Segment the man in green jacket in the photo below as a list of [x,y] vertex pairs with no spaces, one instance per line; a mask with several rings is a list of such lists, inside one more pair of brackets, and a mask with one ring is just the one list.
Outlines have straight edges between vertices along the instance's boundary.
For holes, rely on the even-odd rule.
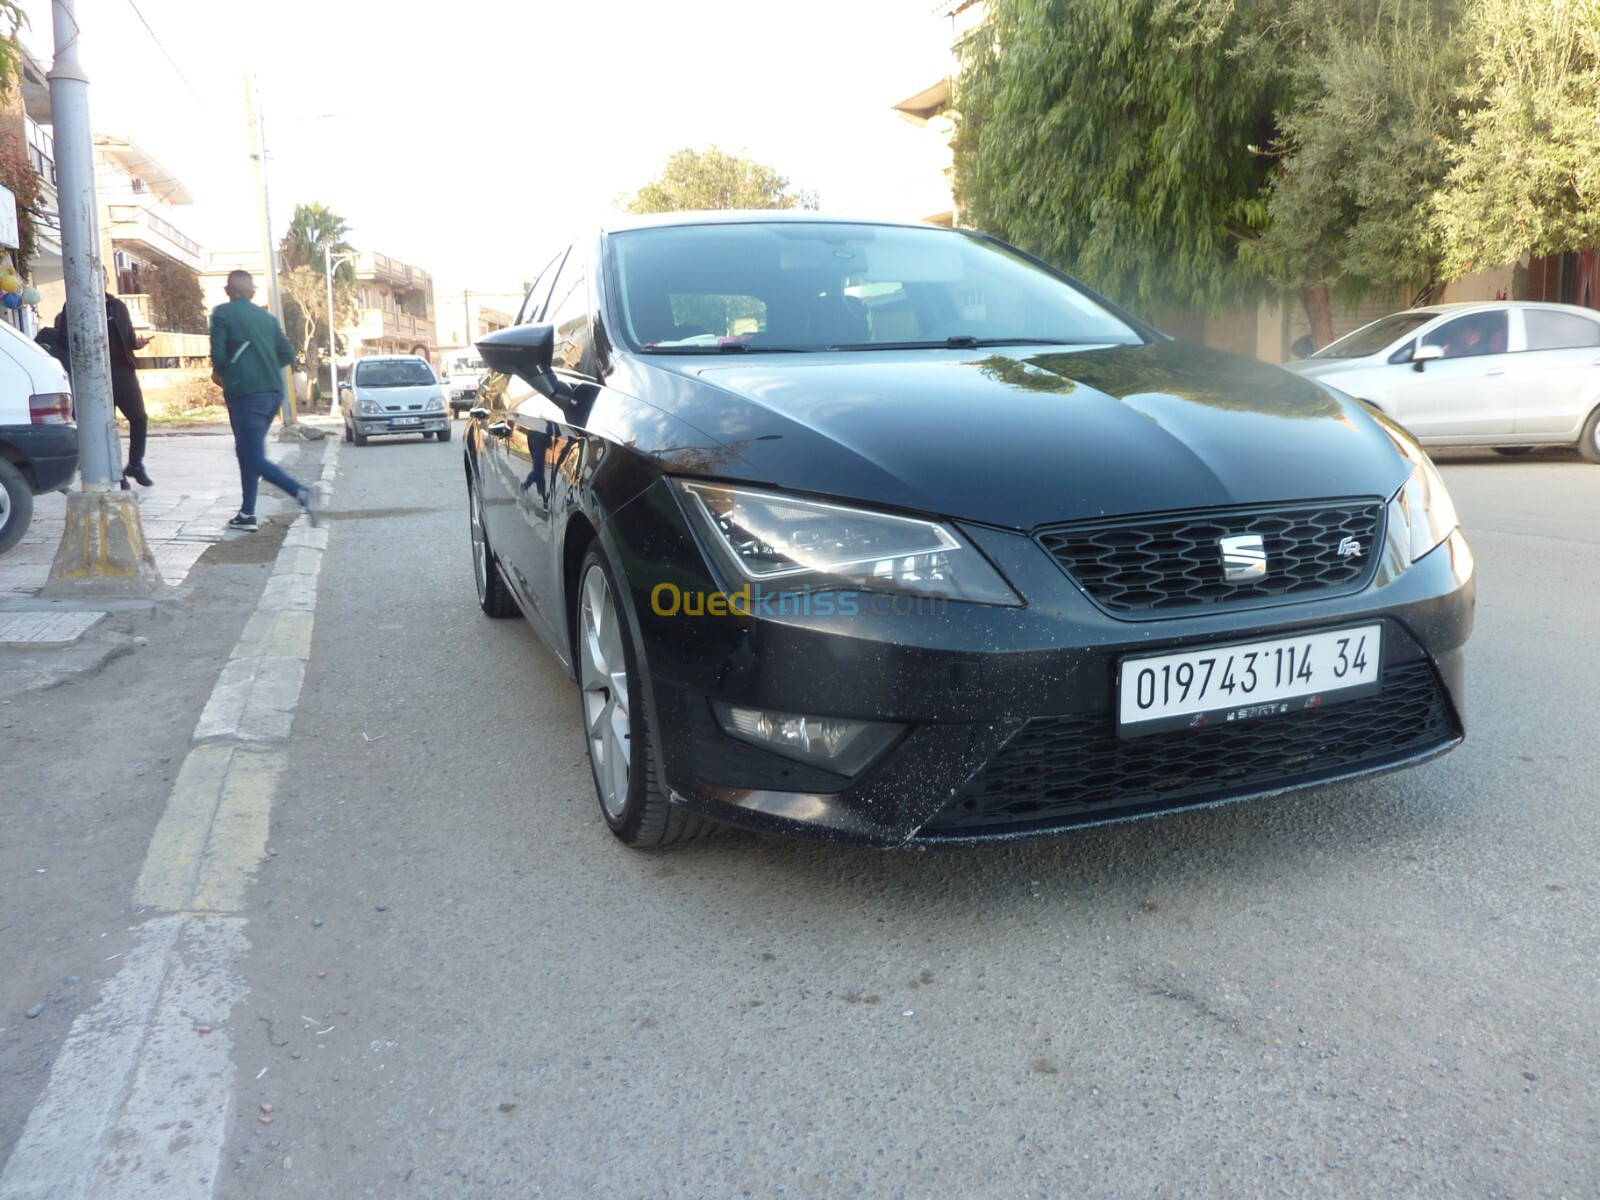
[[275,316],[251,302],[256,289],[249,271],[235,270],[229,274],[225,289],[230,300],[211,311],[210,332],[213,381],[223,388],[241,474],[242,502],[239,513],[228,522],[228,528],[249,531],[259,528],[255,512],[259,481],[263,478],[298,501],[316,525],[320,500],[315,487],[301,484],[266,456],[266,435],[284,399],[283,369],[293,361],[293,350]]

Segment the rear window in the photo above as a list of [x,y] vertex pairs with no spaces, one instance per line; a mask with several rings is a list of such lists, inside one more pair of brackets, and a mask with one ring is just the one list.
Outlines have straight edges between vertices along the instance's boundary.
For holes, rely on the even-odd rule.
[[1580,348],[1600,345],[1600,322],[1577,314],[1548,310],[1531,309],[1524,312],[1527,348],[1531,351],[1570,348]]

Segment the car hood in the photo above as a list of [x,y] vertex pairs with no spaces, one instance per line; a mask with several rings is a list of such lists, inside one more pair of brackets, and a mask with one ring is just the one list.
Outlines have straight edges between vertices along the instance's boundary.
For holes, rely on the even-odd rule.
[[1018,351],[885,351],[729,358],[633,358],[614,382],[705,433],[714,446],[660,451],[664,469],[775,486],[1019,529],[1107,515],[1393,493],[1412,469],[1363,407],[1276,367],[1179,342],[1146,345]]
[[1382,364],[1384,360],[1379,356],[1367,356],[1358,358],[1326,359],[1307,359],[1285,364],[1285,368],[1304,378],[1313,379],[1332,378],[1371,368]]

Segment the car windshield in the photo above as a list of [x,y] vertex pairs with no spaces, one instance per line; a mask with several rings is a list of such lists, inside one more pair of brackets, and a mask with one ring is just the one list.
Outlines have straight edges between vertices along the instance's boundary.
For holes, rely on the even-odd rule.
[[1089,295],[1009,249],[982,237],[930,228],[819,222],[717,224],[633,230],[611,236],[624,341],[646,353],[715,353],[1027,344],[1141,344],[1145,339],[1132,326]]
[[1317,360],[1360,358],[1379,353],[1398,339],[1436,318],[1439,314],[1435,312],[1412,311],[1393,314],[1371,323],[1337,340],[1310,357]]
[[364,362],[357,365],[354,380],[355,384],[362,387],[383,388],[425,386],[436,382],[428,365],[418,360]]

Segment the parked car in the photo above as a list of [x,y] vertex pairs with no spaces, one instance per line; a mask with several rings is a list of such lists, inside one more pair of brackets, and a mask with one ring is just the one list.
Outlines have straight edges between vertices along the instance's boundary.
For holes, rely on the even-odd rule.
[[11,548],[30,528],[36,495],[68,486],[78,470],[78,446],[70,386],[61,363],[6,322],[0,321],[0,554]]
[[452,416],[465,413],[476,401],[481,382],[486,369],[482,359],[475,353],[459,353],[447,357],[443,363],[442,382]]
[[1425,446],[1487,446],[1510,455],[1542,445],[1575,445],[1588,460],[1600,463],[1600,312],[1575,306],[1524,301],[1429,306],[1392,314],[1349,334],[1288,369],[1365,401],[1399,422]]
[[442,386],[426,359],[413,355],[390,355],[358,358],[349,378],[340,382],[340,409],[343,419],[345,441],[365,446],[371,436],[414,434],[450,441],[451,431]]
[[575,241],[539,274],[514,325],[477,343],[492,371],[465,431],[466,491],[478,603],[491,618],[522,614],[574,677],[602,817],[621,841],[644,847],[685,841],[717,822],[882,846],[1015,837],[1279,792],[1414,764],[1462,740],[1462,653],[1473,619],[1473,561],[1441,477],[1412,437],[1356,401],[1271,366],[1175,342],[1040,261],[978,233],[791,214],[674,214],[615,225]]

